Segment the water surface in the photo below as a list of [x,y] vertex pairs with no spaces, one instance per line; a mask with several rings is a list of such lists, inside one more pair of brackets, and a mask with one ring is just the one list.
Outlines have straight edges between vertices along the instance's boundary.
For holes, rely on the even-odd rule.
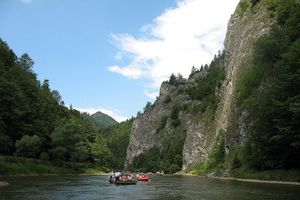
[[230,180],[222,180],[183,176],[151,176],[151,182],[138,182],[137,185],[112,185],[106,182],[106,176],[39,176],[35,177],[9,177],[0,179],[10,182],[9,186],[0,188],[0,199],[5,200],[20,199],[24,200],[47,199],[53,199],[57,200],[64,199],[87,200],[105,199],[140,200],[144,199],[166,200],[183,200],[187,199],[212,200],[221,200],[225,199],[236,200],[272,200],[287,200],[300,199],[300,186],[275,184],[253,183],[242,182]]

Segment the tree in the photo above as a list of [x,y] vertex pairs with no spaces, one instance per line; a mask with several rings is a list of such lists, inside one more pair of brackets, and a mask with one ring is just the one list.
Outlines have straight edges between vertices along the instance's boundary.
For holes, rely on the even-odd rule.
[[177,85],[180,85],[185,83],[186,81],[186,80],[183,76],[182,74],[178,73],[176,79],[177,81]]
[[146,112],[150,111],[152,107],[152,103],[151,102],[147,102],[144,108],[144,112]]
[[61,161],[65,161],[66,159],[66,155],[67,151],[66,148],[60,146],[50,149],[51,158],[54,160]]
[[80,118],[76,118],[73,116],[70,120],[64,121],[58,126],[56,128],[51,135],[53,150],[56,154],[56,147],[62,147],[66,150],[64,158],[67,160],[78,161],[85,161],[89,157],[90,153],[90,143],[94,141],[96,133],[94,129],[87,122]]
[[41,151],[42,142],[41,141],[39,137],[40,136],[35,135],[33,136],[25,135],[19,140],[17,140],[16,145],[16,152],[18,156],[22,156],[34,158],[38,158]]
[[91,153],[95,161],[100,164],[107,165],[111,162],[112,158],[112,154],[110,150],[107,146],[103,141],[101,137],[99,135],[96,139],[96,140],[91,146]]
[[71,155],[70,159],[71,161],[80,162],[86,161],[90,155],[89,151],[90,153],[89,147],[85,144],[87,143],[81,142],[79,142],[75,144],[75,147],[73,152],[71,152]]
[[199,70],[193,66],[192,67],[191,72],[189,76],[189,78],[193,77],[198,71],[199,73]]
[[34,62],[29,56],[26,52],[25,54],[21,55],[20,59],[19,57],[17,62],[24,70],[25,68],[25,71],[33,73],[32,66],[33,68]]
[[172,73],[169,79],[169,84],[172,85],[176,85],[177,80],[176,82],[176,76]]

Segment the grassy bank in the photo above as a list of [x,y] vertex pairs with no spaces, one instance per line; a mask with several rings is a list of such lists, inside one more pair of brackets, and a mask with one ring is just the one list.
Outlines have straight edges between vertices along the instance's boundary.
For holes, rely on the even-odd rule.
[[234,170],[231,172],[231,176],[234,178],[247,179],[254,179],[272,181],[285,181],[296,182],[300,182],[300,170],[277,170],[259,171],[251,170],[244,168],[239,168],[241,169]]
[[253,170],[243,167],[229,171],[224,169],[226,168],[222,165],[218,165],[217,167],[213,168],[209,168],[207,164],[208,163],[200,163],[196,165],[195,165],[192,171],[190,171],[191,174],[201,176],[222,177],[230,177],[238,179],[249,179],[256,180],[273,181],[294,182],[300,182],[300,170],[271,170],[259,171]]
[[60,162],[53,162],[40,160],[36,159],[22,158],[14,157],[0,156],[0,176],[21,175],[35,175],[58,174],[82,174],[97,175],[107,173],[108,169],[104,167],[95,165],[90,163],[82,163]]

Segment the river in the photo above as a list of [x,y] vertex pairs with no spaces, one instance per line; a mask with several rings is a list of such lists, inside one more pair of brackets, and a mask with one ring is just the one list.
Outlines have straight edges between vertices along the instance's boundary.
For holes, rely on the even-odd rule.
[[151,176],[150,182],[138,182],[137,185],[113,185],[106,182],[106,176],[37,176],[33,177],[14,177],[0,178],[0,180],[8,181],[11,185],[0,188],[0,200],[15,200],[24,199],[32,200],[41,199],[58,200],[62,199],[87,200],[105,199],[136,200],[148,199],[163,200],[183,200],[187,199],[212,200],[224,200],[222,199],[237,200],[287,200],[300,199],[300,186],[276,184],[254,183],[241,182],[232,180],[223,180],[183,176]]

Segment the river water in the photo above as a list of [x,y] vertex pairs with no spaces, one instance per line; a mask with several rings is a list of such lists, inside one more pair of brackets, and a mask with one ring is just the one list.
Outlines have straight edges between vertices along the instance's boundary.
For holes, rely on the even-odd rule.
[[56,200],[64,199],[85,200],[107,199],[134,200],[152,199],[159,200],[183,200],[187,199],[200,200],[253,200],[287,200],[300,199],[300,186],[276,184],[252,183],[242,182],[230,180],[222,180],[184,176],[151,176],[150,182],[138,182],[137,185],[114,185],[106,182],[106,176],[38,176],[34,177],[16,177],[0,178],[0,180],[8,181],[11,185],[0,188],[0,200],[10,200],[14,199],[21,200],[51,199]]

